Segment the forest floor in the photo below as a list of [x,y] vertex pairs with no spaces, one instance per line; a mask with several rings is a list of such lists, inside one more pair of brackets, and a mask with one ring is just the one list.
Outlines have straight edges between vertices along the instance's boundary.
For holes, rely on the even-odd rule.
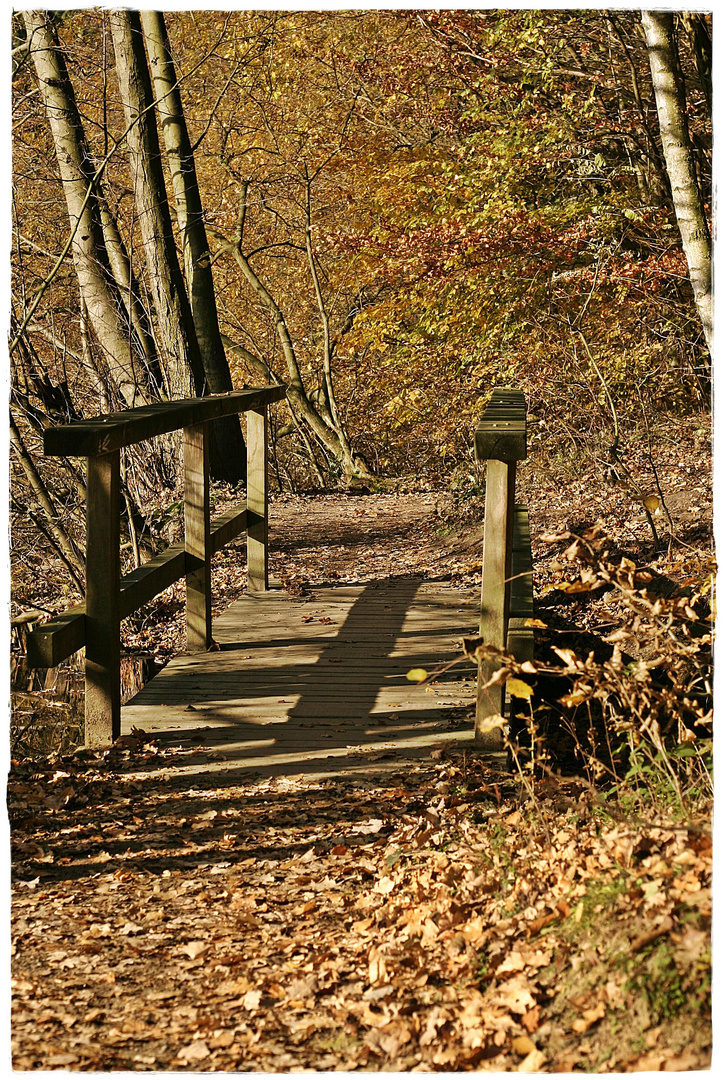
[[[333,776],[252,777],[230,784],[218,775],[173,781],[172,747],[162,750],[141,739],[106,752],[66,752],[13,761],[7,789],[13,846],[13,1066],[18,1070],[247,1071],[435,1071],[610,1072],[707,1069],[711,1059],[710,973],[711,855],[710,807],[700,802],[687,815],[664,814],[660,799],[628,817],[595,787],[582,759],[572,755],[536,780],[441,744],[426,761],[375,774],[374,767]],[[409,489],[367,495],[277,496],[272,507],[272,573],[293,594],[318,581],[368,581],[402,573],[469,583],[480,580],[481,536],[474,491],[444,498],[428,484],[410,482]],[[644,513],[626,492],[583,476],[566,482],[521,474],[522,497],[531,511],[540,638],[574,644],[613,626],[619,613],[610,597],[568,596],[555,589],[564,572],[541,536],[602,521],[619,550],[681,588],[712,571],[710,461],[691,432],[687,452],[673,439],[656,464],[679,542],[654,554]],[[128,630],[126,645],[154,652],[160,662],[180,646],[180,596],[171,591]],[[217,558],[213,593],[222,608],[243,588],[243,559],[233,545]]]

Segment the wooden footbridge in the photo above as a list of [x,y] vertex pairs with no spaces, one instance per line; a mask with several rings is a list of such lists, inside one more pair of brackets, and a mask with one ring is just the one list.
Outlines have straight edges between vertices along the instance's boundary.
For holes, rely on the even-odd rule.
[[[475,435],[476,456],[488,463],[482,594],[408,576],[355,584],[314,586],[307,597],[291,597],[268,578],[267,409],[285,393],[279,386],[149,406],[46,430],[45,453],[87,458],[86,602],[35,629],[27,641],[30,666],[50,668],[85,647],[86,694],[85,745],[105,747],[135,727],[198,753],[182,759],[191,770],[226,768],[271,772],[328,771],[384,760],[397,769],[406,760],[450,744],[490,751],[503,750],[504,734],[492,718],[505,712],[504,685],[485,685],[498,665],[489,660],[452,665],[436,682],[420,686],[406,677],[413,669],[431,670],[460,656],[462,638],[482,635],[487,643],[529,659],[533,642],[530,548],[526,510],[514,504],[516,462],[526,456],[526,405],[520,391],[496,390]],[[185,487],[185,539],[126,576],[120,576],[119,541],[120,448],[183,428]],[[120,696],[120,621],[183,576],[186,581],[187,648],[122,708]],[[247,413],[247,505],[212,522],[209,510],[209,439],[212,420],[242,412]],[[211,555],[246,531],[248,582],[246,594],[211,624]]]

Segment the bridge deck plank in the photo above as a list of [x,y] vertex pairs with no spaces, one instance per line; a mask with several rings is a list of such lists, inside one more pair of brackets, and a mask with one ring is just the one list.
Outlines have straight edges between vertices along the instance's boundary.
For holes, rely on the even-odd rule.
[[219,650],[175,657],[122,711],[123,733],[135,726],[158,735],[161,743],[195,749],[183,770],[234,769],[268,772],[355,771],[364,760],[386,761],[389,768],[401,768],[407,759],[424,756],[441,745],[473,746],[473,721],[467,716],[475,701],[475,669],[468,663],[454,667],[429,689],[407,681],[406,672],[413,668],[430,669],[459,655],[461,638],[478,633],[479,601],[476,589],[456,589],[445,583],[398,578],[359,584],[313,587],[311,594],[297,599],[280,590],[245,596],[214,621],[213,636]]

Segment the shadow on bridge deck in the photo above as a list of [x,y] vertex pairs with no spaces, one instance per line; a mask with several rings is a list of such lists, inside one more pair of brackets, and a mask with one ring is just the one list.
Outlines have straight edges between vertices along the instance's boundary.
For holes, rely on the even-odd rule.
[[365,771],[383,772],[395,770],[443,745],[473,746],[474,669],[468,663],[455,667],[431,687],[419,687],[405,678],[410,668],[432,668],[459,655],[460,637],[477,632],[478,600],[476,592],[407,576],[378,581],[313,587],[311,595],[296,599],[277,589],[237,601],[213,625],[218,651],[176,657],[122,711],[123,733],[136,726],[156,735],[162,746],[179,748],[176,754],[160,756],[155,766],[181,774],[222,773],[240,776],[309,773],[338,774]]

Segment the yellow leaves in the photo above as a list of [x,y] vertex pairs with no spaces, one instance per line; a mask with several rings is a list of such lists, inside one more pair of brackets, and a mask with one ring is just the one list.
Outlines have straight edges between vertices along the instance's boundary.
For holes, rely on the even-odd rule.
[[420,683],[427,679],[428,673],[424,668],[415,668],[407,671],[406,677],[408,681],[413,682]]
[[383,410],[392,421],[398,426],[414,420],[418,420],[426,403],[426,397],[423,391],[417,388],[403,390],[388,401],[385,405]]
[[513,677],[508,679],[506,683],[507,689],[511,696],[528,700],[528,701],[533,697],[533,689],[525,681]]
[[486,734],[499,729],[503,729],[506,724],[505,718],[499,714],[492,714],[482,720],[478,726],[478,729],[481,733]]

